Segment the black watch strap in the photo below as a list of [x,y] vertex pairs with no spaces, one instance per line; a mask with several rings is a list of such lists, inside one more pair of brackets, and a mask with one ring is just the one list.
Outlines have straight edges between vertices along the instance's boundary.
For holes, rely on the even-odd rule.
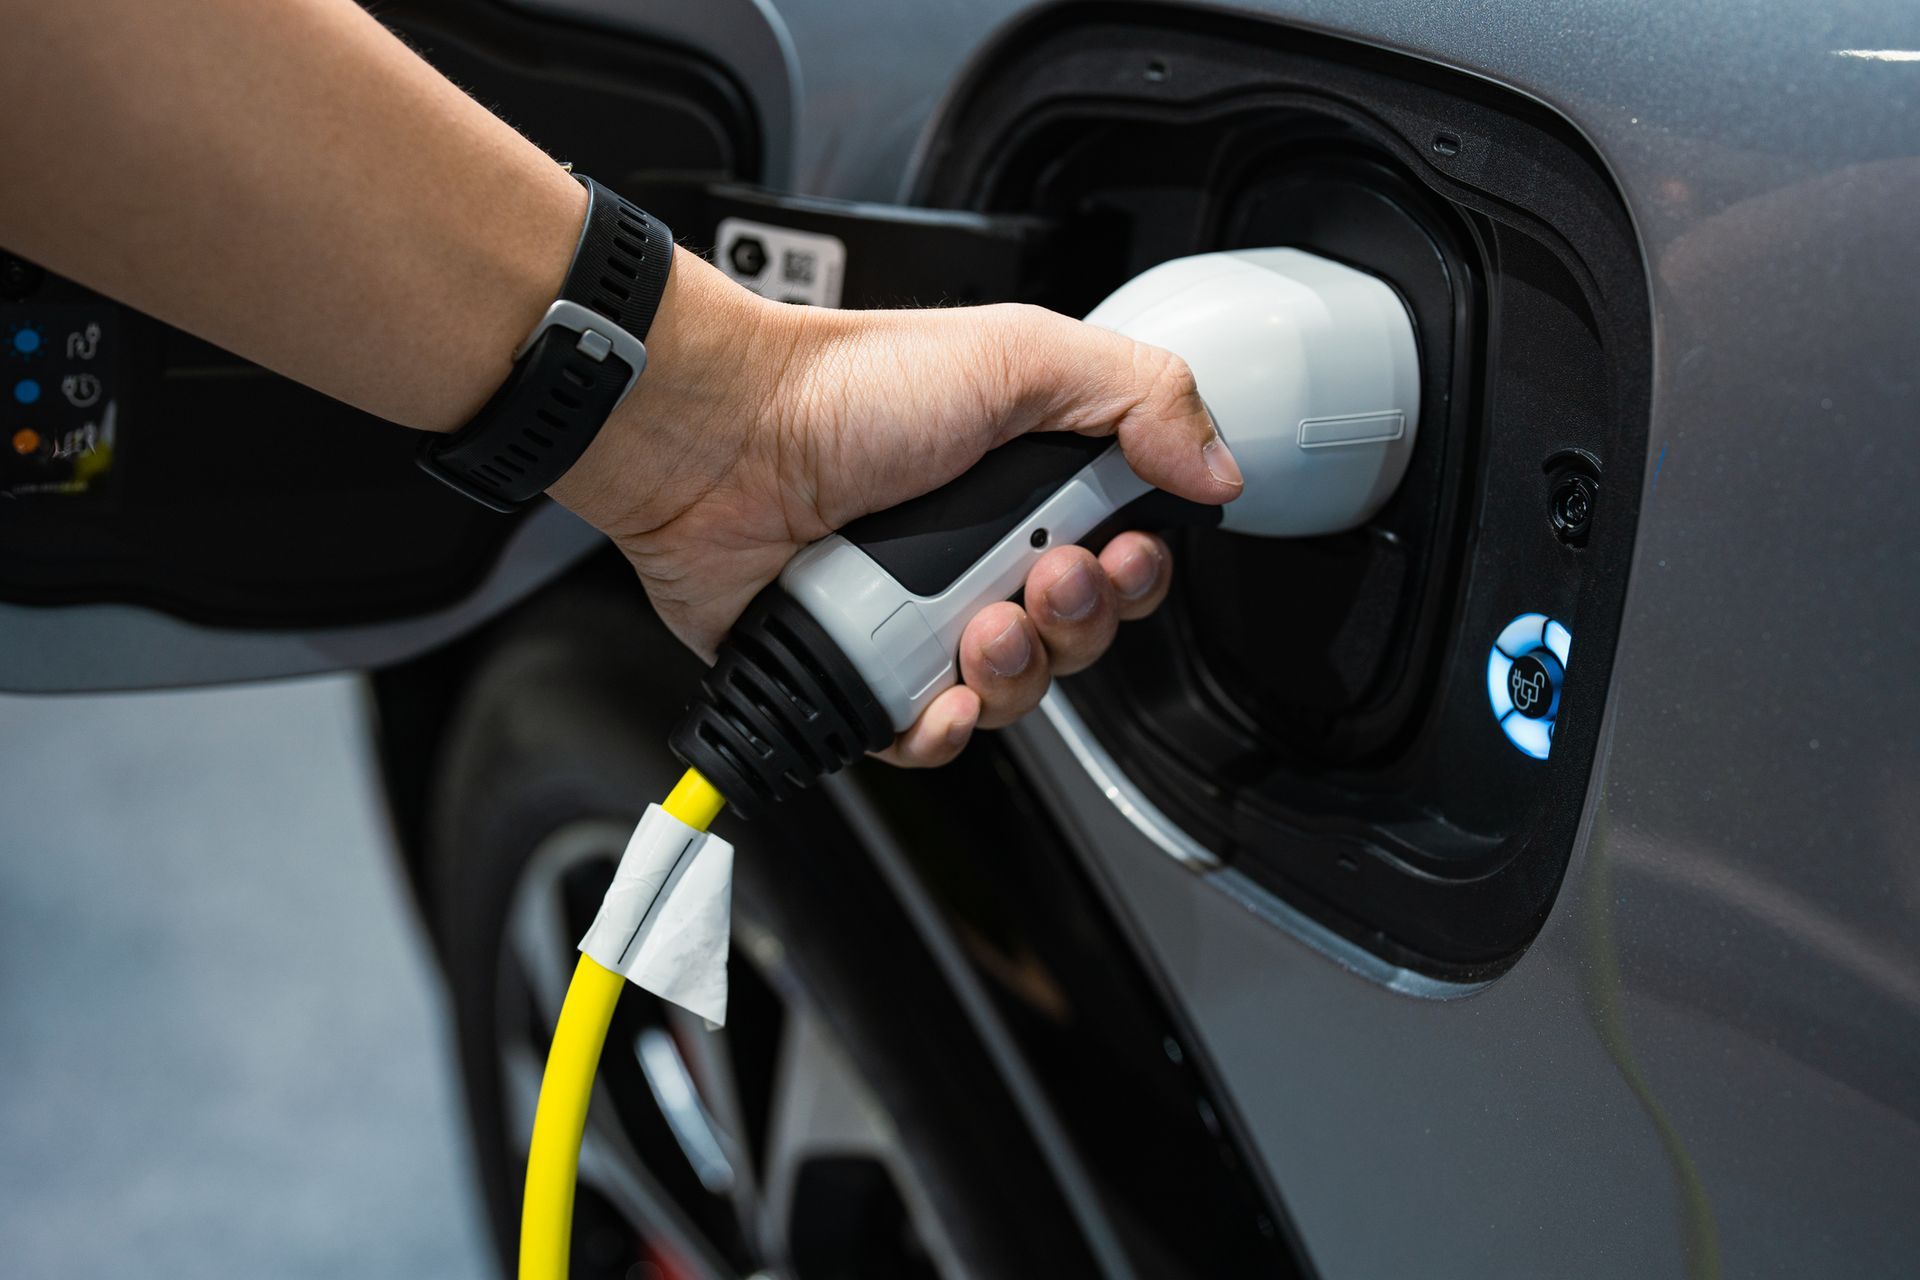
[[417,458],[422,469],[464,494],[498,511],[513,511],[536,499],[574,464],[645,368],[644,340],[666,288],[673,257],[673,235],[663,223],[584,175],[576,175],[589,192],[589,208],[561,294],[516,353],[510,376],[470,423],[452,434],[427,436]]

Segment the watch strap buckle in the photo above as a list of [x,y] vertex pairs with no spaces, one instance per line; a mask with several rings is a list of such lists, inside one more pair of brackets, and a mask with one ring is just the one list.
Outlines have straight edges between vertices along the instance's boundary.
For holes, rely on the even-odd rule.
[[628,392],[644,371],[648,353],[643,342],[625,329],[589,307],[567,299],[558,299],[550,305],[540,320],[513,352],[513,361],[522,359],[544,333],[557,327],[578,334],[575,349],[588,359],[601,364],[610,354],[628,367],[629,372],[622,396]]

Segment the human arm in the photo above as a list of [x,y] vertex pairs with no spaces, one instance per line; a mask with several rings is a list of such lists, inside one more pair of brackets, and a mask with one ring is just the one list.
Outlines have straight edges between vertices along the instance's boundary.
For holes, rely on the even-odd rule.
[[[447,431],[465,422],[507,374],[509,354],[558,291],[585,210],[584,192],[558,165],[451,85],[349,0],[78,1],[43,7],[3,0],[10,38],[0,49],[0,149],[11,178],[0,190],[0,244],[317,388],[409,427]],[[761,301],[683,252],[648,340],[649,371],[553,494],[617,540],[675,632],[707,656],[743,604],[798,546],[868,510],[893,504],[957,474],[987,449],[1027,429],[1116,430],[1141,474],[1188,497],[1216,501],[1236,491],[1224,448],[1202,454],[1212,430],[1177,360],[1032,308],[828,314]],[[1060,547],[1035,567],[1026,610],[1002,604],[981,612],[961,644],[967,688],[947,692],[891,754],[925,764],[949,757],[974,723],[1001,724],[1037,701],[1050,673],[1083,665],[1107,645],[1118,618],[1146,612],[1164,594],[1170,566],[1164,545],[1126,534],[1101,555]],[[1048,586],[1090,586],[1088,607],[1050,609]]]

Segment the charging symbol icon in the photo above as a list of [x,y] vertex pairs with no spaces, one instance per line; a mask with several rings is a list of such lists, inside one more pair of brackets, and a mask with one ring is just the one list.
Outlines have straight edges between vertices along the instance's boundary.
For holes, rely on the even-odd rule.
[[1487,674],[1489,703],[1499,725],[1508,740],[1529,757],[1545,760],[1549,755],[1572,636],[1566,627],[1540,613],[1518,615],[1503,629],[1489,653]]
[[1522,672],[1518,665],[1507,676],[1507,685],[1513,689],[1513,708],[1525,716],[1530,716],[1542,690],[1549,686],[1546,672]]
[[1553,704],[1558,695],[1557,683],[1546,662],[1536,654],[1523,657],[1515,661],[1508,674],[1509,691],[1515,710],[1524,716],[1536,719],[1548,719],[1556,708]]

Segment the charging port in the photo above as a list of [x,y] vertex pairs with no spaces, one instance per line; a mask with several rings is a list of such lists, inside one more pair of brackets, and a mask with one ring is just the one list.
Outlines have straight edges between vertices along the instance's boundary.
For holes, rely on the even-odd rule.
[[[1247,538],[1214,529],[1181,531],[1176,596],[1154,621],[1125,628],[1111,658],[1062,686],[1101,748],[1181,830],[1287,899],[1395,963],[1447,978],[1483,977],[1510,964],[1537,930],[1565,868],[1596,739],[1633,532],[1635,496],[1616,483],[1599,504],[1599,474],[1638,475],[1645,453],[1648,333],[1642,267],[1627,217],[1596,158],[1548,112],[1495,87],[1390,55],[1260,23],[1132,8],[1055,11],[1010,34],[940,121],[920,199],[937,207],[1040,216],[1101,250],[1053,281],[1043,301],[1073,313],[1153,263],[1197,252],[1267,245],[1299,247],[1368,271],[1396,289],[1414,320],[1422,367],[1422,429],[1401,490],[1366,527],[1338,536],[1288,541]],[[1530,683],[1526,712],[1489,680],[1493,653],[1524,675],[1552,670],[1551,715]]]

